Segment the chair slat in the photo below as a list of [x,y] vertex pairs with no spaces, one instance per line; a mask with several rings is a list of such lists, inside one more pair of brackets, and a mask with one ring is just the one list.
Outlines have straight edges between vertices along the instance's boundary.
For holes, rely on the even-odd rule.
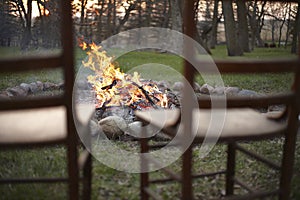
[[284,104],[288,105],[292,103],[296,97],[296,94],[292,92],[287,92],[289,93],[268,96],[256,97],[248,98],[250,97],[225,97],[227,98],[220,96],[221,97],[215,96],[202,96],[198,97],[198,103],[200,108],[211,108],[212,106],[212,101],[214,102],[213,105],[214,108],[225,108],[223,107],[234,108],[245,107],[258,108],[267,107],[270,105],[279,105]]
[[48,97],[34,98],[26,98],[28,99],[23,98],[10,100],[9,101],[5,100],[0,100],[0,110],[13,110],[30,108],[49,107],[64,105],[66,100],[64,99],[62,95],[60,96],[55,96],[51,97],[47,96]]
[[149,188],[147,187],[142,189],[144,190],[144,191],[155,200],[163,200],[163,198]]
[[[181,182],[182,180],[181,176],[177,174],[169,168],[165,167],[163,167],[160,169],[171,178],[177,181]],[[153,158],[149,156],[148,158],[147,156],[147,159],[148,161],[153,163],[155,165],[159,167],[161,167],[161,163],[160,163],[156,160]]]
[[50,69],[62,67],[63,63],[63,60],[61,55],[60,55],[54,54],[56,55],[43,55],[31,57],[14,58],[6,59],[0,59],[0,66],[1,72],[18,72],[32,70]]
[[277,73],[290,72],[294,72],[298,69],[299,63],[299,59],[295,58],[296,59],[271,59],[273,60],[265,59],[257,60],[253,59],[245,60],[213,60],[207,61],[207,59],[203,60],[198,58],[194,60],[194,67],[196,67],[200,73],[215,73],[217,68],[220,73],[236,73],[234,74],[243,73]]
[[222,198],[225,200],[245,200],[254,199],[263,198],[271,196],[278,195],[280,191],[278,190],[274,190],[270,191],[258,191],[254,193],[250,193],[243,195],[238,195],[226,197]]
[[57,177],[59,178],[48,177],[50,178],[12,178],[2,179],[0,180],[0,184],[15,184],[32,183],[54,183],[63,182],[67,182],[68,180],[67,178],[63,178]]
[[241,152],[242,152],[247,155],[254,158],[259,161],[263,163],[276,170],[280,170],[281,169],[280,165],[279,165],[273,161],[266,158],[262,156],[257,153],[250,151],[240,145],[236,144],[235,148]]
[[254,193],[256,190],[252,188],[239,179],[235,177],[233,180],[234,180],[234,182],[246,190],[250,193]]

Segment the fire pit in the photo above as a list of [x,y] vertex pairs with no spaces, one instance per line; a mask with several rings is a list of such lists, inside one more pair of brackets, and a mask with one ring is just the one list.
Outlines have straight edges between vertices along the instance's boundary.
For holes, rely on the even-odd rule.
[[[180,107],[180,98],[183,87],[183,82],[172,82],[173,86],[169,85],[168,81],[164,80],[142,79],[139,73],[135,72],[127,74],[121,71],[116,62],[113,62],[113,58],[108,56],[105,51],[100,51],[101,47],[94,44],[88,45],[82,42],[82,47],[85,49],[89,48],[88,57],[83,63],[83,71],[79,72],[82,77],[77,77],[76,83],[80,91],[77,99],[77,103],[88,103],[92,104],[95,111],[95,115],[91,123],[93,136],[103,132],[109,139],[118,139],[128,135],[133,136],[132,131],[136,134],[140,133],[141,124],[135,120],[134,110],[161,109],[172,109]],[[256,97],[261,95],[254,91],[242,89],[235,87],[213,86],[206,83],[201,86],[195,83],[194,88],[196,96],[205,95],[215,95],[238,96]]]
[[[93,43],[89,45],[82,43],[82,47],[86,50],[89,46],[88,58],[82,63],[85,69],[89,72],[81,81],[88,86],[82,87],[87,91],[84,91],[91,94],[88,101],[93,102],[95,109],[95,113],[94,126],[100,125],[99,129],[103,131],[108,138],[114,139],[118,138],[131,129],[137,129],[133,126],[141,126],[135,122],[134,110],[159,109],[170,109],[179,107],[180,105],[178,98],[166,84],[153,80],[146,80],[141,78],[139,73],[127,74],[121,71],[116,62],[112,62],[112,58],[107,55],[105,51],[100,50],[101,47],[96,45]],[[83,99],[80,101],[87,101]]]

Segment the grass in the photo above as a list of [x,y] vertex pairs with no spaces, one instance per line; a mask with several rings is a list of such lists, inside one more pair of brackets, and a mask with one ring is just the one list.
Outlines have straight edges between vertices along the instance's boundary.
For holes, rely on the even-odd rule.
[[[53,176],[66,174],[66,169],[65,158],[63,154],[64,150],[61,146],[40,151],[28,150],[18,150],[10,152],[1,152],[0,157],[0,177],[20,176]],[[134,200],[139,199],[139,175],[122,172],[110,168],[94,159],[93,166],[93,170],[92,199],[103,200],[109,199],[116,200]],[[159,79],[167,79],[171,81],[176,81],[180,79],[182,59],[174,55],[170,55],[165,53],[147,52],[132,52],[118,58],[119,65],[124,72],[130,72],[137,69],[145,77],[155,77]],[[222,76],[225,85],[254,90],[261,93],[276,93],[288,90],[292,78],[290,74],[264,74],[262,75],[230,75]],[[30,184],[28,185],[0,185],[0,189],[1,199],[65,199],[66,195],[65,185],[61,184],[51,184],[50,186],[41,184]],[[250,181],[251,184],[258,188],[272,188],[275,184],[275,177],[279,175],[275,172],[269,173],[265,167],[244,156],[240,156],[237,162],[238,172],[244,180]],[[57,83],[61,82],[62,78],[60,71],[41,71],[39,72],[13,75],[11,74],[0,74],[0,91],[10,87],[15,86],[23,82],[29,83],[37,80]],[[199,172],[206,171],[210,171],[224,167],[225,155],[226,150],[225,146],[220,145],[215,147],[211,153],[203,159],[199,159],[199,152],[197,148],[194,154],[195,158],[194,166],[194,170]],[[270,49],[260,48],[251,53],[247,53],[242,57],[228,58],[226,55],[226,50],[225,46],[219,46],[212,51],[214,58],[237,59],[256,59],[271,58],[281,56],[292,58],[288,49]],[[214,179],[210,178],[194,182],[195,188],[195,196],[201,199],[206,195],[217,197],[224,193],[223,189],[224,177],[219,176]],[[262,152],[271,158],[279,161],[279,149],[282,144],[282,139],[278,138],[269,142],[256,142],[243,144],[251,149]],[[300,175],[299,171],[300,163],[300,143],[298,138],[296,150],[295,173],[292,184],[292,199],[296,200],[300,198]],[[165,186],[158,185],[157,191],[166,199],[177,199],[180,190],[178,184],[169,184]],[[76,49],[75,55],[77,69],[81,64],[81,60],[87,57],[82,50]],[[116,141],[117,145],[121,148],[127,148],[137,147],[137,142],[126,142]],[[4,49],[0,48],[0,55],[4,58],[19,51],[16,49]],[[177,170],[180,163],[178,160],[172,167]],[[160,63],[151,67],[146,63]],[[241,188],[237,188],[237,192],[241,193],[245,192]],[[152,176],[159,177],[163,176],[159,172]],[[203,83],[203,80],[199,79],[199,83]]]
[[247,52],[242,56],[228,57],[227,54],[226,46],[224,45],[219,45],[221,46],[217,46],[217,48],[211,50],[212,54],[213,57],[219,59],[261,59],[276,58],[280,57],[285,58],[292,58],[296,56],[290,53],[290,49],[289,47],[287,48],[282,47],[278,48],[255,48],[252,52],[248,53]]

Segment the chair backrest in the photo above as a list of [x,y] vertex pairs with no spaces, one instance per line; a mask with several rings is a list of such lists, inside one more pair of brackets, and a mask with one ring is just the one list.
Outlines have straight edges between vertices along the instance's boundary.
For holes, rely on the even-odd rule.
[[12,110],[23,109],[38,108],[58,106],[63,106],[66,108],[69,138],[74,138],[70,134],[75,132],[72,112],[72,94],[74,82],[74,68],[73,37],[72,14],[71,2],[67,0],[60,1],[60,8],[59,15],[61,16],[60,33],[62,48],[61,53],[53,53],[45,55],[19,56],[15,56],[12,58],[6,58],[0,59],[0,73],[16,73],[30,71],[57,69],[61,69],[63,74],[64,84],[63,95],[47,96],[42,96],[34,98],[18,97],[19,98],[0,99],[0,110]]
[[[265,59],[261,60],[234,61],[227,61],[216,60],[215,63],[218,69],[221,74],[248,74],[253,76],[253,79],[255,79],[255,75],[260,74],[271,73],[273,74],[286,72],[293,73],[294,77],[293,83],[291,86],[291,90],[280,94],[258,96],[256,97],[248,97],[242,96],[238,97],[230,96],[226,97],[226,103],[228,108],[237,107],[251,107],[255,108],[266,107],[272,105],[278,105],[282,104],[286,105],[295,104],[298,97],[299,99],[299,88],[300,68],[299,70],[300,62],[300,57],[293,59],[275,59],[269,60]],[[207,108],[211,106],[211,100],[208,96],[204,96],[199,98],[199,107]],[[207,64],[200,61],[199,64]],[[218,96],[214,99],[218,102]]]
[[[277,73],[290,72],[294,74],[294,82],[290,92],[285,94],[270,96],[264,96],[260,98],[236,97],[227,97],[227,107],[243,107],[247,106],[254,107],[261,107],[273,104],[279,104],[281,103],[286,104],[295,103],[295,98],[299,100],[300,80],[300,51],[298,50],[298,57],[294,59],[260,59],[238,60],[214,60],[214,64],[210,61],[204,60],[204,61],[198,58],[188,42],[184,45],[184,52],[193,59],[193,64],[192,64],[186,60],[184,66],[184,75],[187,81],[191,85],[193,85],[197,73],[193,65],[202,66],[201,67],[201,73],[211,73],[212,64],[216,66],[220,74],[248,74],[271,73]],[[194,18],[195,17],[194,2],[190,1],[185,4],[184,27],[184,33],[191,38],[195,38],[196,25]],[[200,107],[211,107],[211,99],[208,97],[200,97],[199,104]],[[298,38],[298,49],[300,48],[300,40]],[[299,2],[296,0],[292,0],[289,2]],[[274,0],[274,2],[280,2],[280,0]]]
[[[271,73],[285,73],[283,72],[293,73],[294,79],[293,83],[291,86],[291,90],[282,94],[270,95],[265,95],[257,97],[241,97],[225,96],[225,94],[220,97],[203,96],[197,97],[199,108],[212,108],[212,101],[214,101],[214,108],[218,107],[219,104],[223,108],[249,107],[258,108],[265,108],[271,105],[286,105],[288,109],[284,112],[289,116],[289,124],[296,124],[297,122],[300,109],[300,40],[300,35],[298,32],[298,54],[297,58],[291,59],[270,59],[228,60],[215,60],[213,62],[197,58],[196,54],[196,50],[192,48],[188,42],[184,43],[184,52],[193,60],[193,64],[186,60],[184,64],[184,76],[190,86],[186,86],[186,90],[184,90],[183,101],[184,113],[182,113],[183,117],[187,119],[190,117],[191,109],[189,105],[191,95],[193,91],[189,91],[189,87],[194,85],[195,76],[199,74],[194,66],[201,66],[201,73],[206,73],[210,74],[212,72],[211,67],[217,67],[217,71],[221,74],[246,74],[253,75],[254,80],[256,74]],[[184,7],[184,34],[192,38],[195,38],[196,25],[194,18],[196,16],[194,7],[195,3],[194,1],[186,1]],[[300,2],[296,0],[290,2]],[[217,103],[226,101],[224,103]],[[187,125],[188,128],[191,125]]]

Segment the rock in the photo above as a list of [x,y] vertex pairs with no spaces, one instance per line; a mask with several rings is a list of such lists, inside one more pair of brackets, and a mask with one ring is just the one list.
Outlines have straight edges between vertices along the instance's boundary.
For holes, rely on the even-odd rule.
[[30,89],[31,93],[36,93],[38,90],[39,89],[37,83],[33,82],[29,84]]
[[29,93],[30,91],[31,93],[30,85],[26,83],[21,83],[20,86],[22,89]]
[[101,133],[101,129],[98,123],[97,123],[93,120],[91,120],[89,124],[90,132],[92,136],[96,136]]
[[213,87],[207,84],[203,84],[205,85],[202,85],[200,89],[200,93],[207,94],[213,93],[211,92],[215,89]]
[[44,90],[44,86],[42,82],[41,81],[37,81],[36,83],[38,88],[38,91],[43,91]]
[[184,87],[184,84],[181,82],[175,82],[173,85],[172,89],[176,91],[182,91]]
[[[129,124],[126,132],[127,134],[132,136],[136,138],[144,138],[148,138],[153,137],[158,140],[167,140],[171,138],[169,137],[164,134],[160,133],[160,130],[149,125],[145,126],[143,130],[142,123],[143,122],[136,121],[134,122]],[[145,137],[145,135],[142,137],[142,135],[141,135],[143,132],[147,134]]]
[[0,99],[5,100],[9,99],[9,97],[7,93],[8,92],[1,92],[0,95]]
[[281,112],[285,110],[286,108],[286,106],[282,105],[272,105],[268,107],[268,112],[280,111]]
[[166,90],[170,88],[170,83],[168,81],[162,80],[163,81],[159,81],[157,84],[158,88],[162,90],[163,93],[165,89]]
[[145,126],[145,130],[142,126],[142,122],[136,121],[131,123],[128,126],[127,134],[131,135],[132,136],[137,138],[141,138],[143,132],[146,133],[147,133],[147,138],[151,137],[158,133],[158,130],[157,130],[153,127],[149,125]]
[[216,87],[210,92],[216,95],[224,95],[225,93],[225,87]]
[[126,133],[129,135],[131,135],[131,136],[139,138],[142,130],[142,123],[138,121],[134,122],[133,122],[129,124],[128,125],[128,129]]
[[201,87],[196,81],[194,84],[194,90],[197,94],[198,92],[199,94]]
[[239,91],[237,95],[239,96],[252,97],[256,97],[260,95],[256,92],[251,90],[241,89],[243,90]]
[[120,136],[123,135],[124,131],[127,129],[127,125],[124,119],[120,117],[116,116],[109,116],[99,121],[99,124],[103,132],[105,133],[107,137],[111,139],[115,139]]
[[61,84],[60,82],[57,86],[59,87],[57,88],[63,90],[64,88],[64,82],[63,82]]
[[53,90],[58,89],[58,86],[56,84],[48,82],[45,82],[43,85],[44,90]]
[[133,111],[132,109],[126,106],[111,106],[113,107],[108,107],[104,110],[100,110],[102,109],[96,111],[98,118],[99,116],[98,120],[103,119],[110,116],[117,116],[125,120],[125,122],[129,122],[127,124],[133,121],[134,118]]
[[239,93],[240,89],[237,87],[227,87],[225,90],[225,94],[229,96],[235,96]]
[[19,86],[17,86],[13,88],[8,88],[7,91],[8,96],[12,96],[15,97],[20,96],[22,97],[27,96],[28,92],[21,87]]

